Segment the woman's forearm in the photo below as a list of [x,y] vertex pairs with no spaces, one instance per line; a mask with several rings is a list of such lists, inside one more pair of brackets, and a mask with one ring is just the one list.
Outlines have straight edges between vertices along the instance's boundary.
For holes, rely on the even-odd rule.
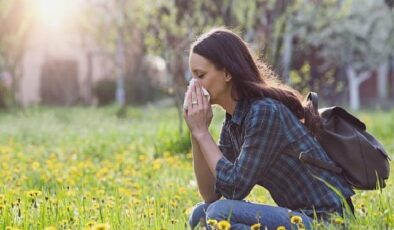
[[199,190],[200,193],[206,203],[210,203],[220,198],[215,192],[214,189],[216,179],[215,178],[211,172],[205,159],[202,153],[201,152],[199,145],[193,136],[192,137],[192,144],[193,160],[194,170]]
[[199,150],[201,156],[204,157],[207,166],[214,178],[216,179],[216,166],[218,162],[223,156],[223,155],[219,148],[208,131],[205,131],[201,132],[197,132],[192,135],[194,140],[198,145],[200,147]]

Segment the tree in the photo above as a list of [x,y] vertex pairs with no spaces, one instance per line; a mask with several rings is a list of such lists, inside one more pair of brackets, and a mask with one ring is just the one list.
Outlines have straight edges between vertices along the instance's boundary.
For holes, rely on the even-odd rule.
[[[117,102],[121,107],[125,106],[126,100],[126,90],[127,86],[125,83],[128,77],[131,77],[137,73],[142,60],[142,57],[145,51],[142,42],[142,31],[147,20],[144,16],[149,9],[145,6],[144,2],[140,0],[119,0],[105,1],[89,0],[84,8],[83,13],[79,19],[79,26],[81,37],[81,42],[86,49],[86,55],[88,62],[96,55],[104,56],[113,62],[114,69],[114,73],[117,82],[116,97]],[[92,81],[88,77],[88,88],[92,88]],[[94,43],[95,46],[87,47],[87,43]]]
[[17,0],[13,1],[0,1],[0,16],[2,19],[2,23],[0,26],[0,72],[9,72],[12,78],[11,93],[12,104],[17,106],[17,97],[21,75],[21,65],[26,46],[29,31],[31,28],[32,16],[27,9],[29,8],[29,2],[25,0]]
[[[370,77],[372,72],[377,69],[387,61],[394,48],[393,39],[393,16],[383,2],[378,2],[370,0],[364,0],[362,1],[328,1],[324,4],[306,5],[302,8],[311,12],[300,14],[302,17],[300,21],[305,23],[304,30],[304,34],[297,34],[302,40],[304,47],[314,48],[318,50],[318,54],[323,61],[322,68],[327,70],[332,69],[343,69],[348,81],[350,103],[350,107],[355,110],[359,109],[360,105],[359,92],[359,85]],[[315,9],[309,9],[312,5]],[[382,72],[386,68],[382,67]]]

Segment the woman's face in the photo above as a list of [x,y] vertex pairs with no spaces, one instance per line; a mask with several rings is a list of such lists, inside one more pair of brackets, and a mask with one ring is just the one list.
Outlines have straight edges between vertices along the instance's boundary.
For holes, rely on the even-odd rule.
[[229,95],[230,90],[231,90],[229,82],[230,83],[231,78],[224,70],[220,70],[216,69],[214,64],[207,59],[195,53],[191,53],[189,60],[189,66],[194,79],[199,79],[203,86],[206,88],[210,95],[211,100],[210,101],[211,104],[217,104],[219,98]]

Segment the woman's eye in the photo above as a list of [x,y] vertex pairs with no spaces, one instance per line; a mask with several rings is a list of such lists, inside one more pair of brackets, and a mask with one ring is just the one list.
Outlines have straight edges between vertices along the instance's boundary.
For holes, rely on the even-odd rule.
[[204,75],[205,74],[202,74],[197,77],[200,79],[202,79]]

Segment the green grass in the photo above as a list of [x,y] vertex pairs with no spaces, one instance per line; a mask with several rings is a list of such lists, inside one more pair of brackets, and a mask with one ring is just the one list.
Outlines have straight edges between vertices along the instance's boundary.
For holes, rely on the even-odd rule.
[[[186,125],[181,136],[179,129],[176,109],[156,109],[151,107],[129,108],[123,119],[116,116],[117,111],[116,107],[96,108],[47,108],[37,107],[18,112],[0,113],[0,175],[1,179],[0,196],[0,229],[15,227],[21,229],[43,229],[51,225],[59,229],[88,229],[96,223],[109,224],[112,229],[185,229],[190,208],[201,200],[195,183],[190,152],[190,141]],[[394,227],[394,212],[391,201],[394,190],[393,178],[389,178],[387,187],[382,191],[358,191],[354,199],[358,218],[354,220],[344,220],[350,229],[389,229]],[[394,152],[394,112],[370,112],[360,112],[359,117],[367,123],[368,130],[380,139],[390,154]],[[274,204],[267,191],[257,186],[248,197],[249,200],[268,204]],[[217,140],[224,112],[216,108],[214,112],[215,116],[210,129]],[[326,228],[337,229],[338,225],[334,223]]]

